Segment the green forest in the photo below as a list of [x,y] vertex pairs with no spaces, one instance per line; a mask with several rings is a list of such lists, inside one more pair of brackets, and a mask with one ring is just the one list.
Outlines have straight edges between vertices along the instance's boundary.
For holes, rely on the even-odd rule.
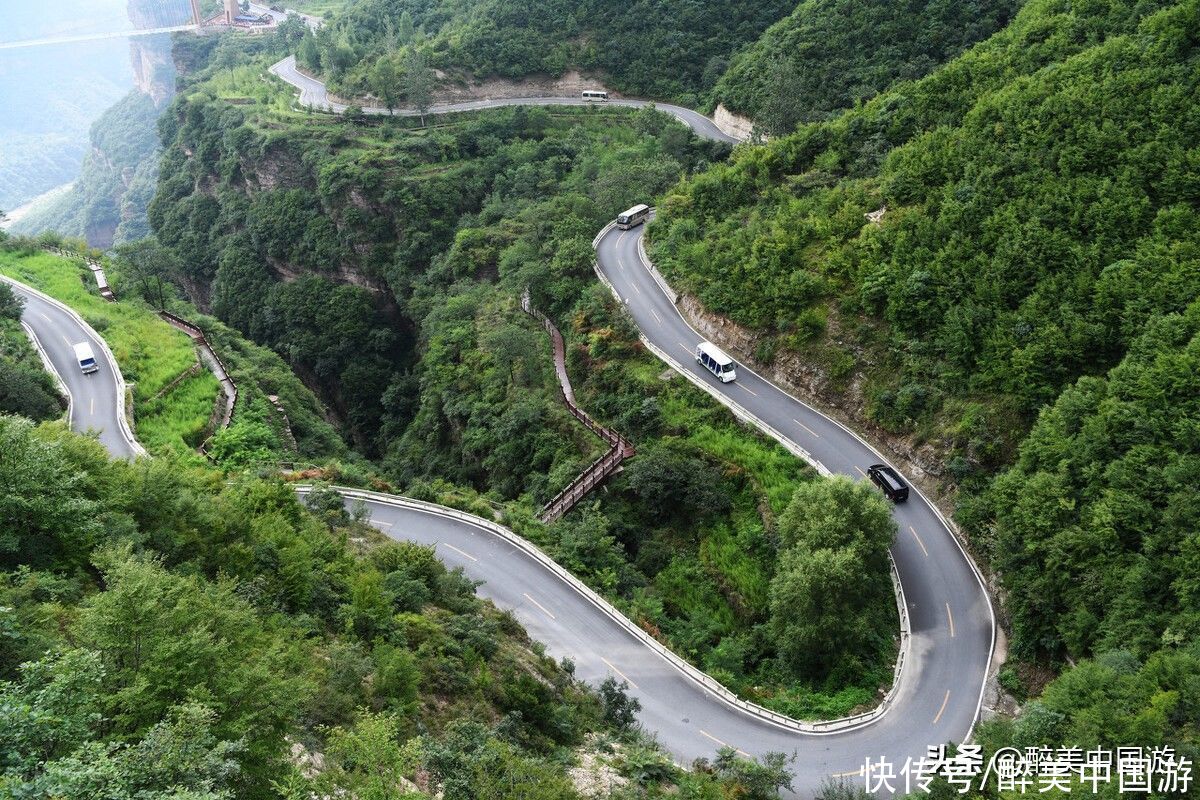
[[[886,553],[897,531],[888,504],[864,483],[824,478],[669,369],[643,347],[628,315],[594,275],[592,237],[623,207],[652,200],[660,212],[647,231],[648,251],[676,288],[749,332],[754,351],[735,355],[796,385],[803,399],[838,410],[950,508],[994,590],[1009,657],[997,678],[1011,709],[975,727],[986,757],[1002,748],[1166,746],[1200,759],[1200,51],[1200,0],[974,0],[970,2],[639,2],[632,6],[415,0],[312,0],[328,19],[315,33],[294,20],[268,35],[177,38],[178,96],[147,137],[152,110],[127,97],[100,136],[137,166],[131,202],[150,198],[144,229],[99,198],[73,219],[122,219],[122,236],[152,235],[107,255],[112,280],[138,309],[171,308],[201,324],[244,388],[239,416],[197,455],[195,437],[139,463],[108,462],[96,443],[63,430],[60,399],[18,324],[21,306],[0,287],[0,641],[0,755],[0,795],[182,798],[350,796],[382,799],[442,789],[447,799],[577,797],[572,768],[597,761],[620,778],[609,797],[773,798],[788,787],[786,755],[746,761],[730,748],[684,772],[634,722],[638,706],[615,681],[589,689],[427,549],[386,539],[330,489],[299,500],[276,468],[436,502],[495,519],[537,544],[650,634],[745,698],[801,719],[833,718],[872,708],[891,683],[899,627]],[[770,141],[732,147],[700,140],[653,109],[526,107],[420,118],[304,110],[265,67],[290,54],[346,99],[428,107],[436,90],[480,79],[594,74],[621,92],[749,115]],[[564,408],[544,330],[518,306],[523,290],[561,329],[578,404],[634,443],[638,455],[561,521],[543,525],[537,510],[607,448]],[[854,789],[828,786],[821,800],[851,800]],[[948,799],[959,792],[939,778],[931,794]],[[7,249],[32,254],[40,243],[20,240]],[[1007,799],[990,785],[967,796]]]
[[799,123],[819,121],[870,99],[896,82],[921,78],[958,53],[1004,27],[1020,4],[1014,0],[972,0],[968,2],[945,0],[805,0],[751,45],[736,54],[712,91],[713,100],[755,121],[763,131],[774,136],[792,133]]
[[[280,352],[325,401],[358,451],[374,459],[382,479],[413,496],[454,503],[478,493],[485,502],[504,504],[512,523],[680,653],[722,676],[736,692],[801,717],[837,717],[873,703],[891,679],[897,624],[885,552],[892,535],[876,497],[860,492],[810,498],[803,507],[832,503],[879,521],[867,536],[843,528],[805,546],[803,532],[787,533],[784,512],[809,474],[791,455],[737,424],[693,387],[660,381],[661,367],[640,348],[632,328],[593,279],[591,239],[616,210],[724,157],[728,148],[694,139],[678,124],[651,111],[515,109],[465,116],[425,129],[414,120],[325,117],[291,110],[288,88],[263,84],[252,69],[217,72],[238,56],[221,45],[213,53],[197,53],[192,81],[159,127],[168,141],[150,220],[181,271],[176,279],[220,320]],[[548,529],[534,518],[536,510],[603,450],[561,405],[544,332],[516,306],[524,288],[565,330],[573,381],[586,407],[636,441],[642,453],[603,498]],[[872,577],[880,591],[846,599],[848,612],[860,620],[855,634],[824,645],[821,659],[806,660],[777,646],[786,592],[813,597],[823,589],[796,576],[835,548],[848,556],[835,565],[848,588]],[[806,635],[826,634],[839,625],[831,614]],[[672,507],[709,509],[701,515],[655,511]],[[784,552],[795,558],[776,569]]]
[[682,792],[696,798],[768,797],[788,781],[780,762],[748,762],[727,751],[698,771],[682,772],[631,725],[636,704],[612,681],[594,693],[573,680],[570,665],[546,658],[511,616],[476,598],[474,582],[442,566],[430,548],[385,540],[337,494],[320,488],[301,503],[290,485],[245,476],[231,480],[163,458],[132,463],[109,459],[99,444],[50,425],[38,426],[14,416],[0,416],[0,521],[0,636],[0,790],[5,796],[218,800],[235,797],[307,798],[316,793],[372,798],[421,797],[433,785],[455,800],[576,797],[565,768],[576,752],[594,753],[618,775],[630,798]]
[[641,0],[628,4],[547,0],[532,5],[493,0],[483,2],[408,0],[358,0],[333,17],[330,23],[299,43],[298,62],[322,74],[336,91],[347,96],[403,94],[410,53],[420,53],[431,67],[446,71],[448,80],[495,76],[515,78],[537,75],[557,76],[572,68],[601,74],[610,80],[613,88],[638,96],[694,104],[716,85],[734,52],[756,40],[763,30],[793,8],[793,0],[681,2],[677,0]]
[[[1200,83],[1196,2],[1070,4],[1044,0],[1026,3],[1008,27],[920,81],[900,82],[859,108],[754,149],[738,149],[730,162],[684,180],[663,196],[661,219],[651,227],[652,255],[667,274],[706,306],[762,334],[756,357],[767,362],[791,353],[822,371],[826,399],[862,406],[855,416],[888,440],[933,447],[945,464],[942,486],[957,491],[958,516],[978,553],[1003,582],[1012,658],[1003,677],[1014,691],[1038,691],[1046,678],[1034,664],[1061,668],[1067,659],[1096,658],[1097,666],[1071,669],[1059,681],[1072,687],[1113,670],[1133,683],[1166,661],[1187,672],[1195,660],[1180,654],[1197,640],[1197,594],[1192,590],[1196,543],[1195,358],[1200,132],[1195,96]],[[1193,711],[1171,699],[1164,728],[1194,747]],[[1124,714],[1146,713],[1137,699],[1117,704]],[[1066,736],[1069,715],[1042,735]],[[877,224],[864,215],[883,209]]]

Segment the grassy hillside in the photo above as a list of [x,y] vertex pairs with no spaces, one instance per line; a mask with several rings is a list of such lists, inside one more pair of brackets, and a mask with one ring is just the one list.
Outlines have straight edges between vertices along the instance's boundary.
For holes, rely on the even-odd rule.
[[132,391],[135,433],[150,452],[187,454],[202,441],[219,389],[216,380],[207,371],[188,378],[162,397],[170,385],[197,361],[191,339],[164,322],[147,306],[134,302],[110,304],[94,292],[91,272],[79,261],[33,250],[0,250],[0,272],[36,288],[75,309],[108,342]]
[[1020,4],[1017,0],[972,0],[966,3],[943,0],[806,0],[735,56],[713,91],[713,98],[735,112],[753,118],[769,135],[791,134],[798,123],[822,120],[836,112],[872,98],[898,80],[915,80],[1005,26]]

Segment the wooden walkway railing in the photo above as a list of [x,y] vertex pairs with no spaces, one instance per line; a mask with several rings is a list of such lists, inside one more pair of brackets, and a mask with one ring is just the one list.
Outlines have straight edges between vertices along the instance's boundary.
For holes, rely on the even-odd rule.
[[549,318],[532,306],[527,290],[521,297],[521,306],[524,311],[539,320],[550,336],[552,341],[554,366],[565,405],[574,417],[609,445],[609,449],[591,464],[542,508],[539,517],[544,522],[552,522],[560,518],[594,488],[620,467],[621,463],[635,454],[634,446],[618,434],[594,421],[587,413],[576,404],[565,365],[565,344],[561,333]]
[[[238,388],[230,376],[224,364],[208,342],[202,330],[192,323],[168,311],[158,311],[159,316],[174,327],[189,335],[214,375],[218,380],[227,399],[225,407],[213,427],[214,431],[228,427],[232,420],[238,397]],[[201,452],[205,450],[206,441],[201,446]]]

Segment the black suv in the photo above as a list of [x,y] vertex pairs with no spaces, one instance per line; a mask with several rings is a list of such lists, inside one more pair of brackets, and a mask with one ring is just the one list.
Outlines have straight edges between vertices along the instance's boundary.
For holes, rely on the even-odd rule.
[[882,464],[876,464],[868,468],[867,474],[871,481],[879,487],[888,499],[895,503],[902,503],[908,500],[909,494],[909,487],[900,476],[892,467]]

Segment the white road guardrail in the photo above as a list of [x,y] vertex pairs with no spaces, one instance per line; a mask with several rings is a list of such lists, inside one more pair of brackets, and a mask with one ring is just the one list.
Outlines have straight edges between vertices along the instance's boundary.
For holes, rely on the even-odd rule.
[[[897,600],[901,623],[901,644],[892,687],[877,708],[860,714],[828,721],[803,722],[739,698],[718,681],[687,662],[626,617],[610,603],[556,562],[534,544],[498,523],[469,513],[423,501],[366,490],[333,486],[343,497],[374,502],[435,515],[464,522],[496,536],[519,549],[568,585],[603,613],[687,678],[730,706],[783,729],[813,735],[838,733],[866,726],[881,718],[889,709],[896,694],[901,671],[906,658],[910,639],[907,613],[902,590],[897,588]],[[312,490],[312,485],[296,485],[297,492],[303,494]],[[895,586],[900,587],[893,562],[892,576]]]

